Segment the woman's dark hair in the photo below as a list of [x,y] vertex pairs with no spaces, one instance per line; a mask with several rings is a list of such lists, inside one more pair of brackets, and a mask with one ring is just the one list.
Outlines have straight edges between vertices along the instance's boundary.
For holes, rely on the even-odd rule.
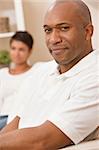
[[29,48],[29,49],[33,49],[32,48],[34,41],[32,36],[29,32],[25,31],[16,31],[16,33],[12,36],[10,40],[10,44],[15,40],[20,41],[26,44]]

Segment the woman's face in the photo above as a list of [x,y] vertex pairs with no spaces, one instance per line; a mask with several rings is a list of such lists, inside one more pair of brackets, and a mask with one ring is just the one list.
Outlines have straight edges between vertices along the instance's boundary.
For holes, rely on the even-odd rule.
[[10,49],[11,47],[10,51],[10,55],[12,62],[16,64],[16,65],[20,65],[26,63],[29,56],[30,56],[31,50],[30,48],[29,50],[29,48],[26,44],[22,42],[17,40],[13,40],[11,44],[10,45]]

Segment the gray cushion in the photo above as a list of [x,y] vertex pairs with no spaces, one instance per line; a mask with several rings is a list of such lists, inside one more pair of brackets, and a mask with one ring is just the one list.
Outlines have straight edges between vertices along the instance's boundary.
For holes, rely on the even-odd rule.
[[0,118],[0,131],[7,123],[8,115],[1,115]]

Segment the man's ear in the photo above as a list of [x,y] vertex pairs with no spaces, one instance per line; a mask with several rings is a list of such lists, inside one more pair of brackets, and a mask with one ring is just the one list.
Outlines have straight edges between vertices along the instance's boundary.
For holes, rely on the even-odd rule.
[[93,31],[94,29],[92,24],[88,24],[85,28],[86,36],[86,40],[90,40],[93,34]]

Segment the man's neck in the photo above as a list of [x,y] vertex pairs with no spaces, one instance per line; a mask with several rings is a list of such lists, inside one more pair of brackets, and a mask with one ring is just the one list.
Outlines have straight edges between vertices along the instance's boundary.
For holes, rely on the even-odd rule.
[[59,71],[60,75],[61,74],[66,72],[72,68],[74,66],[81,60],[93,51],[93,49],[91,50],[87,53],[84,54],[86,55],[84,55],[80,58],[79,56],[78,59],[74,60],[70,63],[64,64],[59,64],[59,69],[58,67]]

